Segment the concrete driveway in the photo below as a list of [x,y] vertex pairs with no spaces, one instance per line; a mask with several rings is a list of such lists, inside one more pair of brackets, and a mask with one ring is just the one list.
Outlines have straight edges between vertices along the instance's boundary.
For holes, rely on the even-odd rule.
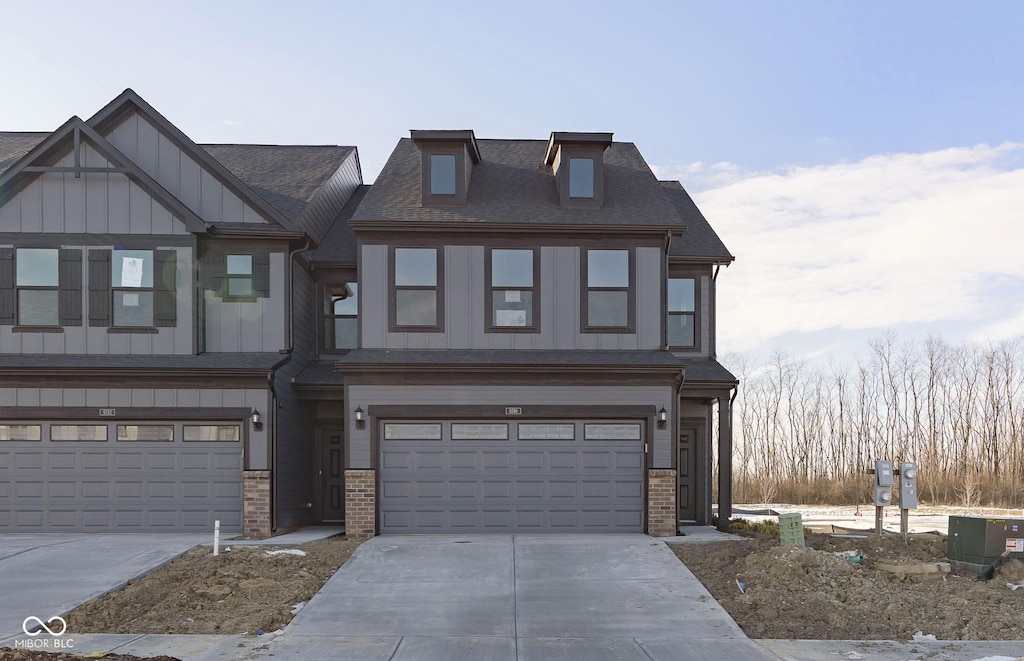
[[746,661],[771,658],[744,635],[737,625],[663,543],[644,535],[548,535],[384,536],[367,541],[269,647],[275,658],[416,659],[472,659],[476,660],[579,659],[667,660],[742,659]]
[[60,615],[89,600],[161,565],[200,543],[209,541],[209,535],[183,534],[0,534],[0,632],[0,640],[16,635],[22,635],[22,625],[26,617],[33,616],[45,621],[55,615]]

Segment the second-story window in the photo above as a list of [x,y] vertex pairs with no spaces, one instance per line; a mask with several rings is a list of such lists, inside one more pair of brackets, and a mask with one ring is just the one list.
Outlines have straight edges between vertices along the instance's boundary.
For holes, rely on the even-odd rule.
[[154,306],[153,273],[154,260],[153,251],[147,250],[113,250],[111,254],[111,279],[113,299],[113,327],[154,327]]
[[631,332],[634,321],[631,254],[629,249],[591,249],[585,251],[584,262],[583,322],[585,330],[603,332]]
[[354,283],[348,283],[343,286],[336,287],[328,290],[328,306],[326,322],[326,348],[342,350],[358,348],[358,285]]
[[253,277],[253,256],[246,254],[228,254],[226,258],[226,297],[231,298],[249,298],[254,296]]
[[696,318],[695,305],[696,279],[687,278],[669,278],[668,283],[667,297],[668,307],[668,345],[673,348],[692,348],[696,346]]
[[490,316],[488,329],[497,331],[536,330],[537,324],[536,265],[534,249],[493,249],[488,251]]
[[456,156],[451,154],[432,154],[430,158],[430,195],[456,195]]
[[29,249],[17,249],[16,258],[17,315],[17,323],[21,326],[57,326],[59,322],[58,314],[59,304],[59,262],[57,249]]
[[442,292],[439,284],[443,279],[440,274],[441,268],[438,258],[438,250],[433,248],[396,248],[393,252],[393,291],[392,324],[395,328],[429,330],[438,330],[441,325],[440,321],[443,317]]
[[591,158],[569,158],[569,197],[589,199],[594,197],[594,160]]

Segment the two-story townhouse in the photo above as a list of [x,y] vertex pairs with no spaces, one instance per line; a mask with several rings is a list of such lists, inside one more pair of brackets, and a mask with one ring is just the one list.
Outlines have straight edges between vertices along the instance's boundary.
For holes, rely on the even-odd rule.
[[608,133],[553,133],[547,141],[477,139],[472,131],[416,131],[400,141],[374,184],[359,189],[311,258],[318,283],[317,345],[320,357],[295,379],[296,392],[313,404],[318,438],[317,509],[325,520],[345,521],[349,534],[516,531],[599,531],[674,534],[680,522],[711,522],[713,410],[718,405],[720,504],[727,520],[730,506],[731,426],[729,403],[736,379],[714,359],[715,276],[732,257],[678,182],[658,182],[633,144],[614,142]]
[[260,535],[313,521],[315,455],[311,403],[297,398],[291,381],[316,356],[312,321],[318,292],[307,259],[362,181],[356,148],[330,146],[198,145],[129,89],[87,120],[74,117],[52,133],[0,133],[0,531],[209,531],[218,519],[225,531]]

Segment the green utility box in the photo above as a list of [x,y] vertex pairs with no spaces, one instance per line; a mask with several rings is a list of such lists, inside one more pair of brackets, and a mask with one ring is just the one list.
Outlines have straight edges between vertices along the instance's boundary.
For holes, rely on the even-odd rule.
[[789,545],[804,546],[805,542],[801,513],[779,514],[779,528],[781,545]]
[[947,556],[952,564],[971,571],[979,571],[1006,551],[1010,551],[1009,557],[1024,560],[1024,519],[994,519],[982,517],[958,516],[950,516],[947,543]]

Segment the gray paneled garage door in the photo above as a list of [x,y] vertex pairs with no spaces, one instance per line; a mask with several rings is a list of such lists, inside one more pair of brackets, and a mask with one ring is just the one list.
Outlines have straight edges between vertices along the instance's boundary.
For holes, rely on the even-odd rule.
[[643,528],[643,428],[640,422],[626,421],[418,422],[394,421],[381,423],[381,531],[387,533],[498,532],[641,532]]
[[212,532],[214,521],[220,519],[224,532],[240,532],[242,521],[242,446],[238,424],[190,423],[147,423],[5,422],[0,423],[0,532],[73,531],[104,532],[162,531],[175,532]]

